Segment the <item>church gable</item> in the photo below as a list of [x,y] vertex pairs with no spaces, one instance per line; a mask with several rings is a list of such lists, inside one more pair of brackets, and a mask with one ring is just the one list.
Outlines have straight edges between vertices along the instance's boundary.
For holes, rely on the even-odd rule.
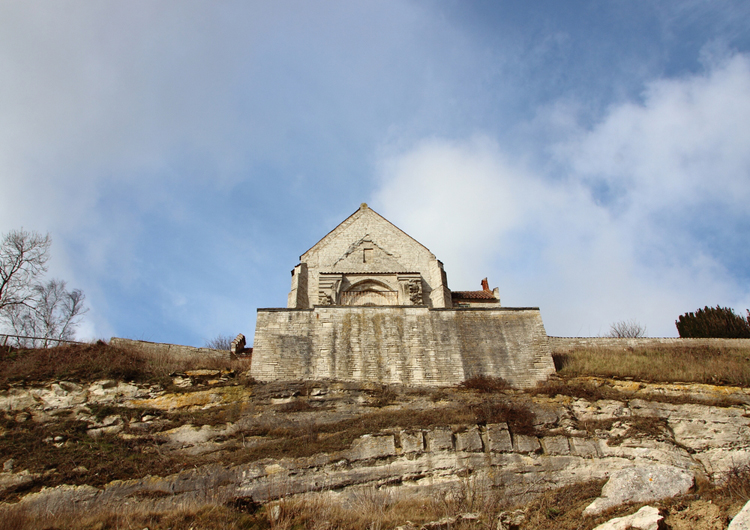
[[336,271],[349,272],[402,272],[406,271],[406,267],[400,263],[392,253],[380,246],[377,242],[373,241],[373,237],[368,234],[363,238],[351,245],[344,254],[331,265],[331,268]]
[[447,288],[442,265],[428,249],[363,203],[358,210],[330,232],[300,257],[300,263],[292,272],[292,289],[288,298],[288,307],[299,308],[309,308],[318,305],[425,305],[429,307],[450,307],[450,292]]
[[[414,269],[418,267],[419,262],[425,262],[434,256],[427,248],[371,209],[364,202],[357,211],[340,224],[300,257],[300,261],[323,270],[333,271],[340,260],[351,254],[352,247],[367,240],[373,243],[372,254],[378,254],[385,264],[388,259],[386,255],[408,269]],[[376,246],[381,252],[375,252]]]

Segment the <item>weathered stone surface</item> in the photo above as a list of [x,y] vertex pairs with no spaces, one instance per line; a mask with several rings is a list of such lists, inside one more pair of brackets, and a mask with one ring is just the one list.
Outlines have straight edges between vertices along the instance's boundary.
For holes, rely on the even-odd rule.
[[519,530],[526,518],[524,510],[519,509],[517,510],[498,513],[496,530]]
[[605,523],[597,526],[594,530],[625,530],[629,529],[638,530],[659,530],[659,522],[664,519],[660,514],[657,508],[649,506],[644,506],[635,513],[627,516],[612,519]]
[[93,438],[99,438],[104,435],[110,435],[119,433],[124,430],[124,425],[120,424],[103,427],[87,429],[87,435]]
[[727,530],[750,530],[750,501],[748,501],[739,513],[733,518],[728,527]]
[[31,474],[27,471],[23,471],[19,473],[13,473],[9,471],[0,473],[0,493],[4,491],[31,483],[37,475]]
[[513,441],[513,451],[520,453],[532,453],[537,451],[541,449],[541,446],[537,437],[518,434],[519,435],[514,434],[512,437]]
[[241,386],[225,386],[208,390],[185,393],[170,393],[151,398],[125,400],[124,405],[132,407],[165,410],[186,409],[195,410],[224,405],[231,403],[241,402],[252,394],[252,390]]
[[244,335],[240,333],[232,342],[230,346],[230,352],[235,355],[243,353],[246,345],[246,339]]
[[570,454],[570,445],[567,437],[563,436],[549,436],[541,438],[541,445],[545,454],[554,455],[565,455]]
[[62,381],[44,387],[30,388],[12,388],[5,392],[0,394],[0,409],[10,411],[29,409],[35,409],[47,411],[78,408],[88,403],[111,403],[119,401],[124,398],[147,397],[150,393],[144,389],[132,384],[110,381],[101,381],[93,383],[87,387],[74,383]]
[[453,450],[453,438],[452,431],[448,428],[439,428],[439,427],[427,432],[426,436],[427,440],[427,447],[429,452],[445,451],[449,451]]
[[652,465],[652,466],[630,467],[614,473],[602,489],[602,495],[588,506],[584,511],[584,515],[595,515],[607,509],[629,502],[649,502],[686,493],[690,490],[694,482],[693,474],[683,469],[664,465]]
[[575,437],[571,437],[569,441],[572,454],[586,458],[595,458],[600,456],[597,442],[593,440],[584,438]]
[[546,336],[540,312],[535,308],[459,309],[433,309],[419,306],[383,307],[318,306],[312,309],[258,309],[251,375],[259,381],[314,379],[332,379],[344,381],[374,381],[383,383],[431,386],[457,384],[476,375],[502,378],[515,387],[532,387],[555,371],[546,344]]
[[555,407],[537,404],[533,410],[534,414],[532,420],[533,425],[537,427],[543,427],[556,424],[559,419],[557,411]]
[[87,485],[76,486],[63,485],[52,488],[44,488],[38,492],[29,494],[23,498],[23,504],[34,510],[38,513],[44,513],[53,514],[72,509],[78,505],[83,505],[94,500],[102,491],[98,489]]
[[29,390],[17,388],[10,388],[5,395],[0,395],[0,410],[9,411],[18,411],[34,407],[39,402],[34,397],[33,391]]
[[348,459],[354,461],[391,456],[396,454],[394,435],[372,436],[374,435],[364,435],[353,442],[351,449],[347,454]]
[[399,436],[403,453],[421,453],[424,449],[424,437],[422,431],[401,431]]
[[473,452],[483,452],[483,447],[482,440],[477,426],[474,426],[464,432],[460,432],[456,434],[456,451]]
[[629,417],[631,412],[627,405],[619,401],[609,400],[599,400],[593,403],[583,399],[578,399],[573,402],[571,408],[576,418],[580,421],[599,421]]
[[110,403],[121,400],[124,398],[130,398],[147,397],[148,393],[143,389],[138,387],[137,385],[109,380],[102,380],[89,385],[87,401],[93,403]]
[[733,448],[720,448],[714,449],[694,454],[694,459],[700,462],[708,475],[717,480],[721,480],[728,472],[739,467],[750,466],[750,451],[745,443]]
[[166,442],[184,447],[204,444],[218,437],[230,435],[237,430],[237,426],[228,426],[216,425],[218,426],[205,425],[198,427],[187,424],[179,427],[161,432],[155,437]]
[[450,516],[444,517],[439,520],[426,523],[421,526],[419,530],[450,530],[463,521],[476,521],[480,519],[480,515],[473,513],[466,513],[455,516]]
[[487,424],[487,433],[489,449],[492,452],[511,452],[513,448],[511,437],[506,423],[501,423],[497,424]]
[[[288,307],[302,309],[324,304],[346,304],[348,296],[362,291],[355,286],[362,281],[373,281],[367,273],[377,273],[375,285],[368,285],[370,291],[389,293],[389,296],[373,296],[370,301],[377,304],[380,297],[389,305],[403,305],[422,304],[432,307],[451,307],[451,299],[442,265],[429,250],[363,203],[360,208],[336,227],[300,257],[300,265],[294,268],[292,279],[292,289],[288,298]],[[419,280],[414,289],[409,289],[409,280]]]

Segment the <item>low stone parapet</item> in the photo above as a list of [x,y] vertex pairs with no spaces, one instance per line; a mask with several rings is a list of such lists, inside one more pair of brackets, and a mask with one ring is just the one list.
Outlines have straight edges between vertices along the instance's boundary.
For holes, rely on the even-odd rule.
[[750,339],[704,338],[643,337],[637,338],[586,337],[564,337],[548,336],[550,350],[554,353],[562,353],[576,349],[585,348],[628,348],[679,345],[694,347],[699,346],[728,347],[733,348],[750,348]]
[[223,360],[230,360],[230,351],[220,350],[208,348],[201,348],[164,343],[159,343],[113,337],[109,342],[110,346],[136,350],[140,353],[155,357],[163,356],[178,360],[201,361],[210,359]]

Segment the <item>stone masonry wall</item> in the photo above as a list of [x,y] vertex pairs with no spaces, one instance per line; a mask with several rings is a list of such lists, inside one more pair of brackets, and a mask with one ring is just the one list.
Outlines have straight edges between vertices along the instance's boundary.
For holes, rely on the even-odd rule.
[[112,346],[131,349],[135,349],[141,352],[154,357],[163,356],[167,356],[182,360],[191,360],[202,361],[208,359],[230,360],[230,352],[208,348],[199,348],[188,346],[135,340],[113,337],[109,343]]
[[480,375],[503,378],[515,387],[531,387],[555,372],[539,308],[451,309],[433,309],[422,307],[317,307],[308,310],[288,309],[258,309],[253,359],[251,370],[252,376],[259,381],[332,379],[346,381],[368,381],[395,384],[439,386],[457,384],[469,378]]
[[565,352],[576,348],[599,347],[644,347],[664,345],[680,345],[693,346],[706,345],[718,347],[750,347],[750,339],[694,338],[618,338],[596,337],[549,337],[549,345],[552,352]]

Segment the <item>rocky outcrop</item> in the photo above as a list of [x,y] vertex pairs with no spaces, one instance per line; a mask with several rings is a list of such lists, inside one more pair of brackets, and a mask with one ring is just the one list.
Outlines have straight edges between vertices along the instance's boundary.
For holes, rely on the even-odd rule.
[[594,530],[626,530],[630,529],[637,530],[659,530],[659,524],[663,519],[657,508],[649,506],[644,506],[635,513],[628,516],[615,518],[601,525],[597,526]]
[[728,530],[750,530],[750,500],[743,508],[732,520],[727,529]]
[[[115,481],[97,488],[82,484],[45,489],[25,496],[20,502],[36,510],[50,512],[75,506],[83,509],[144,506],[152,510],[171,509],[176,505],[227,502],[240,498],[263,502],[293,495],[329,490],[343,491],[364,486],[412,492],[430,492],[460,487],[491,488],[505,492],[509,498],[527,499],[552,488],[593,480],[608,480],[599,498],[587,509],[592,514],[626,502],[645,502],[689,491],[696,477],[720,480],[729,469],[750,463],[750,422],[746,405],[672,404],[641,399],[591,400],[561,396],[551,397],[509,392],[503,399],[522,404],[534,428],[520,431],[507,422],[382,429],[357,438],[344,450],[301,458],[263,459],[236,466],[206,465],[167,476]],[[226,386],[172,394],[157,387],[102,381],[88,385],[59,382],[37,389],[12,389],[0,394],[0,406],[10,414],[31,416],[29,421],[50,421],[63,409],[90,423],[88,436],[155,436],[164,442],[159,451],[188,455],[221,450],[223,441],[241,435],[260,413],[260,404],[236,420],[217,424],[187,424],[150,431],[160,420],[144,414],[129,420],[115,413],[98,419],[84,408],[89,403],[109,403],[124,407],[160,410],[209,410],[255,399],[252,387]],[[320,390],[307,392],[328,400],[324,410],[308,413],[322,422],[363,413],[362,396],[351,396],[342,390],[325,395]],[[0,476],[0,485],[32,480],[11,465]],[[421,403],[392,405],[393,412],[407,406],[435,406],[427,397]],[[268,399],[270,409],[290,402],[291,397]],[[283,421],[279,412],[269,412],[276,422]]]
[[687,493],[694,486],[694,477],[692,472],[672,466],[660,465],[651,465],[626,468],[613,473],[602,490],[602,496],[598,498],[583,511],[584,515],[596,515],[608,509],[629,502],[650,502]]

